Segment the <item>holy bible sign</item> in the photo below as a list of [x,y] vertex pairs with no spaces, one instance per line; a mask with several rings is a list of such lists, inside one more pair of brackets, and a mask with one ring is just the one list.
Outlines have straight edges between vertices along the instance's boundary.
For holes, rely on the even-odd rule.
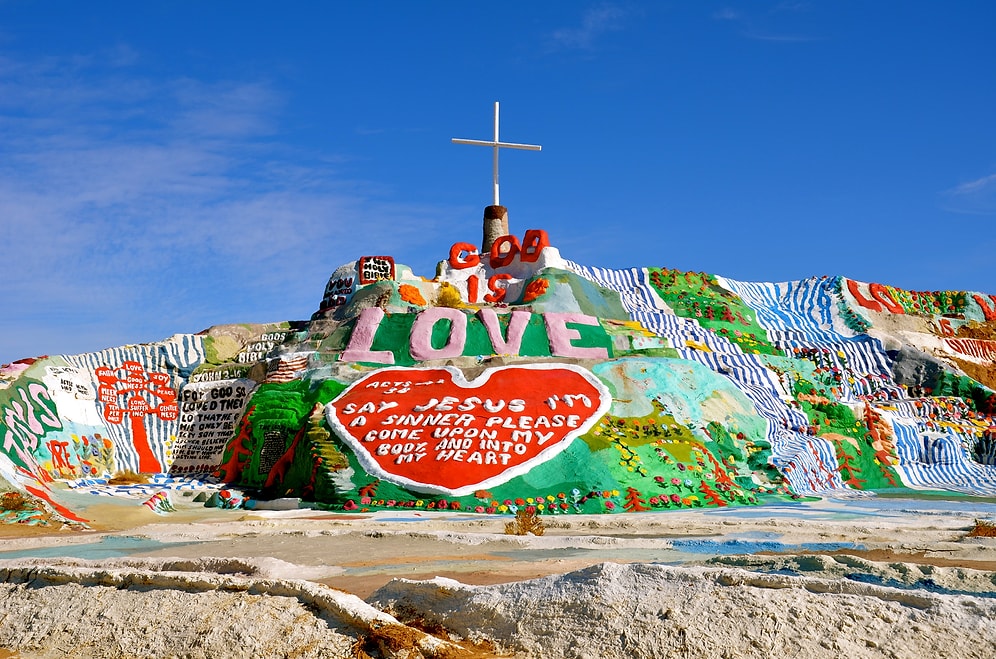
[[326,410],[329,423],[354,451],[360,463],[369,473],[416,491],[461,496],[505,482],[562,453],[574,438],[588,431],[609,408],[612,399],[606,387],[591,373],[579,367],[565,364],[533,364],[490,369],[469,383],[457,368],[388,368],[377,370],[351,384]]

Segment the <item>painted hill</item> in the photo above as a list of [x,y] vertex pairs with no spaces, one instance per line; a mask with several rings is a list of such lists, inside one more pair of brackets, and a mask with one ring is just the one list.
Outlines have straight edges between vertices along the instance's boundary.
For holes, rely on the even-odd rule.
[[385,256],[363,257],[334,271],[310,320],[214,327],[196,335],[177,335],[158,343],[23,360],[0,368],[0,478],[4,480],[3,520],[45,524],[53,520],[86,523],[60,500],[57,480],[80,492],[134,496],[156,511],[168,510],[171,489],[215,490],[216,505],[239,505],[244,494],[259,499],[297,497],[313,505],[347,510],[401,507],[511,515],[521,510],[547,515],[755,505],[778,498],[910,488],[993,496],[996,487],[996,296],[966,291],[910,291],[836,276],[783,283],[738,282],[716,275],[656,267],[606,270],[564,260],[543,231],[530,230],[521,238],[501,236],[484,255],[468,243],[456,243],[430,280]]

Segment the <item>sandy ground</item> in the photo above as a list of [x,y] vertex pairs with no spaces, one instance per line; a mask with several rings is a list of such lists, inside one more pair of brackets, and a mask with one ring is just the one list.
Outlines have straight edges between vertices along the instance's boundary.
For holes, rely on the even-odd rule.
[[394,578],[427,579],[443,575],[471,585],[502,583],[564,573],[607,561],[621,563],[700,564],[715,557],[743,554],[844,554],[875,560],[996,570],[996,540],[965,538],[976,519],[996,519],[996,503],[960,498],[826,500],[748,508],[610,515],[548,517],[543,537],[504,535],[505,518],[453,513],[387,511],[364,515],[335,513],[304,509],[288,511],[223,510],[208,508],[181,497],[175,500],[177,512],[160,517],[133,500],[89,497],[80,500],[94,530],[79,532],[12,525],[0,526],[0,558],[63,557],[87,559],[136,558],[270,558],[280,562],[279,576],[319,582],[365,597]]
[[908,657],[985,657],[996,637],[996,538],[968,537],[977,520],[996,520],[996,502],[953,497],[869,498],[812,501],[747,508],[545,518],[544,535],[505,535],[506,517],[409,510],[350,515],[304,509],[281,511],[217,510],[176,495],[176,512],[160,517],[136,501],[65,493],[72,506],[91,521],[92,531],[0,525],[0,657],[227,657],[292,655],[302,657],[602,657],[705,656]]

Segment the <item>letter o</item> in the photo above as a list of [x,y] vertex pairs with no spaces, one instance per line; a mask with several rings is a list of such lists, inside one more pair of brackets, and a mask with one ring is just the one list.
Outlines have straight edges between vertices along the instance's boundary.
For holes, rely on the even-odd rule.
[[[462,356],[467,337],[467,317],[461,310],[445,307],[433,307],[419,314],[412,326],[410,337],[410,356],[417,361],[423,361],[433,359],[444,359]],[[445,319],[451,320],[450,333],[446,344],[441,349],[432,347],[431,340],[433,329],[436,323]]]
[[[520,252],[520,246],[517,238],[513,235],[507,235],[499,237],[492,245],[489,260],[491,268],[497,268],[509,265]],[[502,250],[507,246],[507,251]]]
[[546,230],[530,229],[525,233],[520,251],[520,260],[523,262],[535,262],[539,257],[543,249],[549,246],[549,240]]

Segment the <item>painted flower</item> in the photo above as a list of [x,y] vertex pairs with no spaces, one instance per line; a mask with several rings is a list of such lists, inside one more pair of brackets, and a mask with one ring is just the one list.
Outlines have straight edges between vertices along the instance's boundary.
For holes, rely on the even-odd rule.
[[453,510],[460,510],[461,508],[461,503],[458,501],[454,501],[450,502],[450,509]]
[[528,284],[525,289],[523,296],[523,302],[528,303],[533,301],[547,292],[549,285],[549,280],[542,278],[538,278]]
[[365,505],[370,505],[372,501],[370,497],[362,497],[360,500],[360,504]]
[[681,479],[677,478],[678,477],[674,477],[672,478],[671,479],[671,484],[675,486],[677,486],[681,484]]
[[494,514],[498,508],[494,506],[490,506],[484,511],[488,514]]
[[612,510],[615,508],[615,504],[611,501],[606,501],[604,502],[605,508],[608,510]]
[[654,479],[655,481],[659,483],[663,483],[665,480],[666,479],[662,476],[656,476]]
[[343,505],[343,510],[354,510],[358,508],[358,506],[356,502],[350,499],[346,501]]
[[399,293],[403,301],[420,306],[425,306],[426,302],[418,288],[412,285],[406,284],[399,285]]
[[677,494],[673,494],[669,496],[672,502],[677,504],[681,503],[681,497]]
[[520,498],[516,498],[514,503],[518,506],[520,506],[525,505],[526,501],[524,499]]
[[660,504],[660,502],[659,497],[655,496],[653,496],[649,499],[649,503],[654,506],[656,506]]
[[564,511],[566,511],[569,509],[569,505],[566,503],[561,503],[560,505],[560,509]]
[[502,513],[507,512],[509,508],[508,507],[507,505],[503,504],[499,506],[498,507],[498,511]]

